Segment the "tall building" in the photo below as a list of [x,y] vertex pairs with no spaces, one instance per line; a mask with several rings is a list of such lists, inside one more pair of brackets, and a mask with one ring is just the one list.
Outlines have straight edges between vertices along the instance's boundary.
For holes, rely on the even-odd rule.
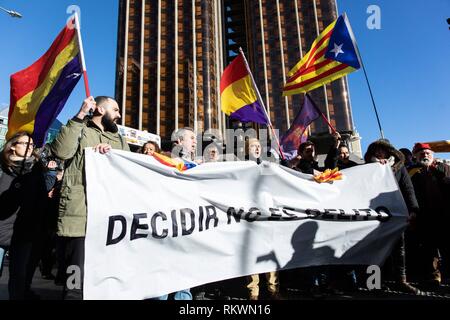
[[219,81],[222,65],[216,62],[221,60],[221,54],[219,29],[220,19],[218,1],[210,0],[195,1],[189,0],[120,0],[119,13],[118,50],[116,88],[116,97],[122,107],[122,124],[128,126],[158,134],[164,139],[170,139],[171,133],[180,127],[190,126],[200,132],[212,128],[222,129],[222,117],[219,107]]
[[[282,89],[288,72],[309,49],[313,41],[324,28],[337,18],[336,0],[175,0],[171,1],[155,0],[120,0],[116,96],[123,107],[123,124],[159,134],[164,139],[170,139],[171,131],[182,126],[190,126],[201,131],[211,128],[222,130],[233,125],[220,110],[220,76],[223,69],[237,54],[240,46],[246,55],[274,127],[282,134],[286,131],[303,103],[303,96],[282,97]],[[341,132],[353,133],[354,129],[348,93],[347,79],[343,78],[311,92],[312,97],[336,129]],[[320,118],[311,127],[311,134],[318,139],[329,137],[327,125]]]

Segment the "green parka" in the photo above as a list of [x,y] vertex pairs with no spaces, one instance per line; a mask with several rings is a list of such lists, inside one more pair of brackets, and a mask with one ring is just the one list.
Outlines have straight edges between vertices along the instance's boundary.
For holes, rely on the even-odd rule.
[[91,121],[87,122],[75,118],[68,121],[67,125],[63,126],[58,136],[52,143],[50,147],[53,154],[57,157],[65,161],[65,169],[60,198],[58,221],[57,234],[64,237],[84,237],[86,232],[87,211],[85,191],[85,170],[84,149],[88,147],[94,147],[102,143],[107,143],[114,149],[129,151],[129,148],[124,138],[118,133],[104,132]]

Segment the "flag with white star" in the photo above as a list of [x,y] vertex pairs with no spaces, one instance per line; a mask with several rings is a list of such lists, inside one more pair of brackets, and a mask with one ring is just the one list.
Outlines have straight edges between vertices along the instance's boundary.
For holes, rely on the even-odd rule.
[[353,32],[345,13],[326,28],[322,32],[314,41],[309,52],[292,68],[288,74],[288,78],[283,90],[283,96],[287,96],[295,94],[305,93],[342,77],[352,72],[357,70],[361,67],[361,63]]

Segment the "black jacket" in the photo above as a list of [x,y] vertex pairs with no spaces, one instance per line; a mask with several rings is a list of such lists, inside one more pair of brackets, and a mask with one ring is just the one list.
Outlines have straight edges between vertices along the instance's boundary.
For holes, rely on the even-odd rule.
[[323,168],[320,168],[317,161],[309,161],[305,159],[300,159],[296,165],[294,169],[297,171],[299,171],[306,174],[314,174],[314,170],[321,171],[323,171]]
[[391,166],[399,186],[401,192],[404,199],[409,212],[413,212],[417,213],[419,210],[419,206],[416,197],[413,185],[410,177],[404,165],[404,155],[399,151],[388,141],[384,139],[380,139],[370,144],[366,153],[364,157],[366,164],[372,162],[372,158],[375,154],[376,150],[380,148],[384,150],[388,157],[392,157],[395,159],[395,163]]
[[450,221],[450,166],[442,163],[435,163],[430,168],[426,168],[419,166],[414,167],[410,169],[411,179],[414,186],[419,204],[423,215],[429,218],[434,217],[445,217]]
[[351,160],[347,163],[342,162],[339,158],[339,149],[332,146],[329,151],[325,160],[325,167],[328,169],[333,169],[337,168],[341,170],[356,166],[358,165],[357,163]]
[[13,231],[14,223],[16,219],[16,214],[15,212],[11,214],[9,210],[6,210],[6,206],[8,202],[1,195],[10,188],[11,184],[15,177],[10,173],[4,172],[0,169],[0,196],[1,202],[0,200],[1,205],[0,228],[0,247],[9,247]]
[[[2,246],[8,246],[11,238],[14,237],[21,241],[33,241],[42,235],[45,227],[44,223],[44,219],[47,203],[47,194],[44,177],[42,173],[42,168],[38,163],[21,175],[15,172],[3,170],[2,177],[0,199],[1,206],[0,221],[1,226],[0,236],[2,240]],[[10,228],[13,222],[13,229]]]
[[413,185],[411,179],[405,166],[401,163],[394,171],[395,176],[406,204],[409,212],[413,212],[418,213],[419,211],[419,206],[416,197]]

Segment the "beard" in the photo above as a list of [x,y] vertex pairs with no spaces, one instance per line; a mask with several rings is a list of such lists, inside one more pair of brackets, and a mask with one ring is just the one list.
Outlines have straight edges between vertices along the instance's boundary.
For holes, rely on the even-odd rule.
[[118,132],[118,128],[116,123],[115,122],[116,119],[118,118],[114,119],[107,113],[102,117],[101,122],[104,128],[104,130],[109,132],[116,133]]
[[419,161],[419,162],[422,166],[426,166],[427,167],[431,164],[431,160],[427,158],[424,158]]

